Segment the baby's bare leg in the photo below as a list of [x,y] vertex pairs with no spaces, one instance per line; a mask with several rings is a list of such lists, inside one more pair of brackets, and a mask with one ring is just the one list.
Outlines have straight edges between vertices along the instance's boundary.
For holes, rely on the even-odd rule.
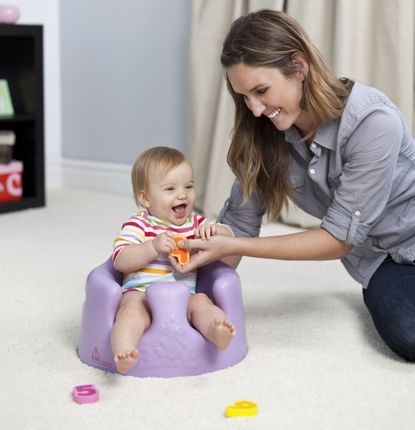
[[120,304],[117,313],[115,322],[111,332],[111,346],[114,356],[114,362],[119,373],[126,373],[131,367],[137,363],[139,356],[137,345],[144,332],[149,326],[151,322],[151,316],[145,293],[138,291],[129,291],[122,295]]
[[218,350],[223,350],[227,348],[236,332],[235,326],[228,320],[224,312],[209,299],[205,294],[197,293],[190,297],[188,309],[188,317],[191,322],[198,331],[217,346]]

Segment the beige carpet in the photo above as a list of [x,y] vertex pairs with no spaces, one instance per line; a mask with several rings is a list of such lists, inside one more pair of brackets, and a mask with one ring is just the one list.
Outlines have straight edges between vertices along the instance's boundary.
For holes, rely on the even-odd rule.
[[[249,352],[245,360],[232,368],[201,376],[169,379],[125,377],[106,373],[82,364],[76,354],[85,278],[89,270],[106,259],[110,254],[112,240],[120,224],[134,210],[132,198],[67,189],[49,192],[47,208],[0,215],[1,298],[0,303],[0,357],[2,365],[0,399],[0,427],[6,429],[144,429],[194,430],[199,429],[285,429],[331,430],[354,429],[389,429],[411,430],[415,428],[415,367],[396,358],[381,342],[362,303],[360,287],[347,275],[339,262],[285,262],[244,259],[240,266],[246,312]],[[223,413],[226,406],[240,399],[248,399],[259,403],[260,415],[250,418],[225,418]],[[102,398],[95,404],[79,405],[70,400],[72,387],[82,384],[96,384]],[[284,233],[295,229],[277,224],[269,224],[263,227],[263,235]]]

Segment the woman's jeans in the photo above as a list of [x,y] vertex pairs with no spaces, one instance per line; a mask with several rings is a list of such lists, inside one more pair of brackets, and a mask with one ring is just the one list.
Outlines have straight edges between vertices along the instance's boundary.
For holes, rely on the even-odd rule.
[[387,258],[377,270],[372,277],[367,288],[363,290],[364,301],[372,317],[375,327],[384,341],[394,352],[407,361],[415,361],[415,265],[398,264]]

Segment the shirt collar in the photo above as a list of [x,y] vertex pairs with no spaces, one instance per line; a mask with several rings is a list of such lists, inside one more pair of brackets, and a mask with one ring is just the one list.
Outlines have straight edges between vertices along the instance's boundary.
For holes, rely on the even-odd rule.
[[339,125],[340,122],[339,119],[327,119],[317,130],[313,142],[321,146],[330,150],[335,150],[337,146],[337,141]]
[[[330,150],[335,150],[337,145],[337,139],[339,124],[339,119],[327,119],[317,130],[313,142],[322,147],[326,148]],[[293,126],[285,132],[285,140],[291,144],[295,145],[299,143],[302,143],[301,139],[302,139],[296,127]]]

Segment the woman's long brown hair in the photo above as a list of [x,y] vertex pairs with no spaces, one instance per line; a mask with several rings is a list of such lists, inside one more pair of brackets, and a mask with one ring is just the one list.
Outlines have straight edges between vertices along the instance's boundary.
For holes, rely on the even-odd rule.
[[[301,53],[308,62],[309,70],[304,82],[301,108],[310,114],[315,130],[327,119],[341,116],[353,81],[337,79],[329,69],[319,52],[300,25],[286,13],[270,10],[261,10],[241,17],[234,21],[224,42],[221,58],[221,62],[225,69],[241,63],[251,66],[264,67],[276,67],[283,75],[289,76],[299,71],[292,60],[295,54]],[[276,219],[292,194],[287,178],[290,162],[288,146],[283,133],[276,129],[266,116],[255,117],[248,108],[242,96],[234,92],[227,78],[228,87],[235,104],[235,119],[231,142],[227,159],[232,170],[242,185],[245,199],[252,197],[254,193],[259,193],[269,218]]]

